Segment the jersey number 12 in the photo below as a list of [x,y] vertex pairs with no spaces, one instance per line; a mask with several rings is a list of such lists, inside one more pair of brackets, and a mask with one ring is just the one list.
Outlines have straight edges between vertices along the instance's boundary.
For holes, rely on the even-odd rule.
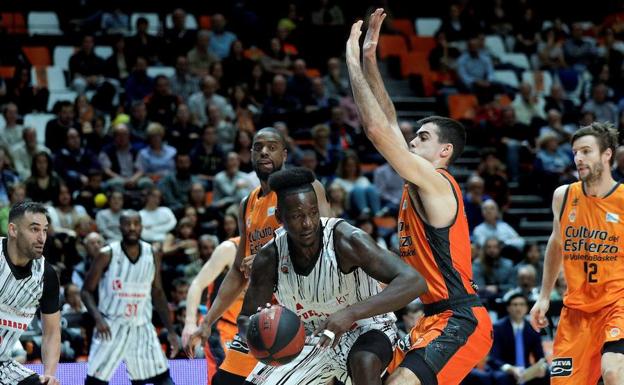
[[592,263],[584,262],[584,271],[587,275],[587,281],[590,283],[595,283],[599,281],[595,278],[596,273],[597,275],[598,266],[596,263]]

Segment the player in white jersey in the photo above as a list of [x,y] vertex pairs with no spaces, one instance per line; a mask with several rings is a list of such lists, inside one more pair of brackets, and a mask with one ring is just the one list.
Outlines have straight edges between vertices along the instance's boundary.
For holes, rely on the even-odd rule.
[[[172,348],[171,357],[176,356],[178,349],[178,338],[170,320],[166,298],[162,288],[160,273],[160,258],[152,249],[151,245],[140,240],[142,226],[139,213],[133,210],[125,210],[120,217],[121,240],[104,247],[87,274],[82,292],[82,298],[89,312],[95,320],[96,326],[89,355],[88,375],[84,385],[107,384],[120,362],[124,360],[133,385],[138,384],[173,385],[173,381],[170,377],[166,357],[162,350],[152,320],[152,302],[158,314],[168,331],[168,340]],[[97,287],[99,302],[97,306],[93,295]]]
[[[8,238],[0,238],[0,385],[30,385],[39,384],[58,385],[59,381],[54,377],[59,359],[61,338],[60,321],[59,286],[58,277],[50,264],[46,262],[42,255],[48,229],[47,210],[42,204],[33,202],[22,202],[12,207],[9,213]],[[31,322],[39,308],[40,309],[43,334],[41,350],[44,367],[44,375],[40,376],[12,360],[10,354],[22,334]]]
[[[277,367],[258,364],[247,380],[247,384],[278,384],[282,385],[309,384],[326,384],[334,378],[345,383],[350,376],[352,384],[381,384],[381,376],[391,359],[397,336],[393,311],[402,308],[427,290],[421,275],[387,250],[381,249],[370,236],[340,219],[320,218],[316,194],[311,184],[315,176],[307,169],[295,168],[274,173],[269,180],[270,188],[277,193],[277,215],[283,225],[276,233],[275,238],[261,249],[254,261],[250,283],[238,321],[241,334],[245,337],[249,319],[258,307],[270,302],[273,292],[279,303],[299,315],[309,337],[301,354],[289,364]],[[383,291],[380,282],[388,285]]]

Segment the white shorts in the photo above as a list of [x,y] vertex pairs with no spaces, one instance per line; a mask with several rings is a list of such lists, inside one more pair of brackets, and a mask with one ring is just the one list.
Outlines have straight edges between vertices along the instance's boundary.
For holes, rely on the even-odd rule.
[[105,342],[94,335],[88,358],[88,375],[102,381],[109,381],[122,360],[124,360],[131,380],[145,380],[161,374],[168,370],[168,363],[157,336],[154,326],[150,323],[139,325],[132,325],[124,321],[110,321],[111,338]]
[[13,360],[6,361],[0,361],[0,385],[13,385],[17,384],[21,381],[35,374],[33,371],[25,367]]
[[397,339],[396,328],[394,324],[379,324],[360,327],[344,334],[336,347],[324,350],[316,347],[319,337],[308,337],[301,353],[292,361],[285,365],[276,367],[259,363],[245,380],[253,384],[272,385],[297,385],[301,384],[312,385],[325,385],[334,377],[344,383],[348,383],[348,358],[350,350],[359,337],[370,330],[380,330],[388,337],[394,349]]

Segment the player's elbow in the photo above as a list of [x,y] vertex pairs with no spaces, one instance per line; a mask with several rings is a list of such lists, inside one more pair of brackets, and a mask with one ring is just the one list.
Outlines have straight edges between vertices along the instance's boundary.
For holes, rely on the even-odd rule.
[[412,283],[411,286],[412,293],[414,296],[414,298],[419,297],[427,293],[428,287],[424,278],[420,273],[415,270],[410,268],[411,271],[408,272],[410,281]]

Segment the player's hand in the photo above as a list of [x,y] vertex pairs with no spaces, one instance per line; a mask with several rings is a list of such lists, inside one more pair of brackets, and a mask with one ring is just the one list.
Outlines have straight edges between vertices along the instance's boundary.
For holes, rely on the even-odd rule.
[[178,338],[178,335],[173,331],[169,331],[167,335],[167,338],[169,343],[171,347],[171,351],[170,356],[171,359],[175,358],[180,350],[180,346]]
[[368,27],[367,31],[362,48],[364,57],[375,59],[376,57],[376,51],[381,27],[386,14],[382,8],[378,8],[372,13],[368,22]]
[[182,345],[188,356],[188,352],[187,350],[189,342],[191,337],[195,332],[199,330],[199,328],[197,325],[190,323],[185,323],[185,325],[183,329],[181,339],[182,337]]
[[185,344],[186,355],[193,359],[195,349],[198,344],[202,346],[206,344],[211,334],[211,326],[204,322],[203,321],[196,331],[190,336],[187,344]]
[[[318,347],[323,348],[333,347],[337,346],[339,340],[344,333],[351,329],[356,320],[350,310],[347,308],[332,314],[315,330],[314,335],[320,335],[319,341],[317,345]],[[326,330],[334,334],[333,340],[322,332]]]
[[245,278],[249,278],[251,273],[253,262],[255,258],[255,254],[251,254],[251,255],[245,257],[241,264],[240,269],[243,274],[244,274]]
[[530,322],[532,326],[535,330],[539,332],[544,327],[548,326],[548,321],[546,317],[546,314],[549,308],[549,304],[550,302],[548,298],[540,298],[536,302],[530,312]]
[[44,376],[39,376],[39,379],[40,383],[50,385],[60,385],[60,381],[53,376],[49,375],[42,375]]
[[360,66],[360,45],[359,41],[361,34],[361,28],[363,21],[359,20],[352,25],[350,35],[347,42],[346,47],[346,61],[348,66]]
[[104,341],[110,340],[111,338],[111,331],[106,321],[102,319],[103,320],[97,321],[96,322],[96,337]]

